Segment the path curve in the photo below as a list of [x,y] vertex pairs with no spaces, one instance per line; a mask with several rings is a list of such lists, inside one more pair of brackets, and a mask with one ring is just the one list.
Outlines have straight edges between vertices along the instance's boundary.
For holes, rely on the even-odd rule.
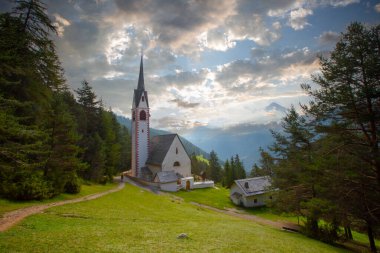
[[116,192],[124,188],[125,184],[123,181],[117,187],[110,190],[104,191],[106,192],[97,193],[89,195],[74,199],[56,202],[29,207],[15,210],[4,214],[0,219],[0,232],[6,231],[8,229],[25,218],[31,215],[39,213],[42,211],[51,207],[59,206],[63,205],[91,200],[98,198],[111,193]]

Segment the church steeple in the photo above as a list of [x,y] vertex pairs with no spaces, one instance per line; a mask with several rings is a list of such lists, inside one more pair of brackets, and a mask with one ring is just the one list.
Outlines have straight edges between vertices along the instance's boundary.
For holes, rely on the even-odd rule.
[[149,107],[147,92],[145,90],[144,78],[143,63],[143,56],[141,53],[140,69],[138,82],[137,89],[134,90],[134,99],[133,103],[135,107],[139,107],[140,103],[145,101],[146,105],[146,107]]
[[138,83],[138,85],[137,89],[140,90],[145,90],[144,81],[143,65],[143,55],[141,55],[140,68]]
[[132,116],[132,125],[131,129],[132,141],[132,148],[131,152],[132,157],[131,162],[132,176],[137,177],[142,177],[142,168],[146,166],[146,162],[149,156],[150,136],[149,120],[150,116],[149,109],[148,97],[148,93],[145,89],[144,81],[143,64],[143,55],[141,54],[140,70],[138,82],[137,89],[134,89],[134,94],[132,108],[131,112]]

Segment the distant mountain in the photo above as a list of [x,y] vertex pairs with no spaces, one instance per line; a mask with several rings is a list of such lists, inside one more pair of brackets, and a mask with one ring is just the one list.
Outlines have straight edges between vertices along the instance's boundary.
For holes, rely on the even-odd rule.
[[213,150],[217,153],[220,160],[224,161],[237,153],[243,162],[247,171],[249,171],[254,163],[259,161],[260,158],[259,149],[261,147],[265,148],[272,144],[274,140],[269,130],[281,131],[281,126],[276,122],[272,122],[267,124],[242,124],[227,128],[220,128],[198,127],[183,135],[190,141],[205,150],[209,151]]
[[[206,152],[192,143],[182,136],[179,136],[186,150],[189,155],[192,155],[193,153],[197,155],[203,155],[207,160],[209,157],[209,153]],[[131,120],[128,118],[121,116],[117,115],[117,119],[119,123],[127,127],[130,132],[131,129]],[[150,132],[152,137],[154,136],[167,134],[171,134],[172,133],[167,131],[151,128],[150,127]]]
[[277,103],[273,102],[272,103],[265,107],[265,111],[267,112],[276,111],[280,112],[285,113],[287,112],[287,108],[284,107]]

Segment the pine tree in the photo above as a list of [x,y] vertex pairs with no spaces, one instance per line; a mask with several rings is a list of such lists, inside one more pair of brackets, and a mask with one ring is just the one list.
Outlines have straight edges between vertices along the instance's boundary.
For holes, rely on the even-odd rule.
[[[312,79],[317,88],[305,84],[302,86],[313,99],[309,106],[304,107],[308,114],[315,118],[318,131],[322,134],[334,135],[337,140],[335,147],[331,147],[331,151],[338,149],[360,160],[362,165],[352,169],[349,173],[359,173],[363,177],[359,181],[366,180],[366,186],[370,192],[363,191],[362,187],[355,189],[359,195],[367,194],[366,199],[379,202],[380,194],[380,153],[379,149],[380,131],[380,45],[380,25],[367,27],[359,23],[353,23],[348,27],[347,32],[343,33],[333,52],[326,58],[320,57],[321,67],[321,74],[313,77]],[[380,212],[373,212],[368,210],[357,217],[366,221],[370,243],[372,251],[376,251],[375,243],[372,232],[374,227],[379,226]],[[380,206],[376,205],[370,210],[380,210]]]
[[246,177],[246,172],[242,163],[240,160],[239,156],[240,155],[236,154],[234,160],[234,164],[235,166],[234,170],[236,171],[236,175],[235,173],[236,178],[234,179],[245,179]]
[[[77,132],[76,124],[73,117],[69,112],[67,106],[64,102],[62,93],[56,92],[54,95],[54,100],[52,108],[53,110],[50,125],[49,147],[50,153],[47,159],[44,170],[44,175],[47,180],[51,182],[54,188],[54,195],[62,193],[65,189],[67,183],[71,184],[71,188],[77,181],[77,172],[84,170],[86,166],[83,162],[79,160],[78,155],[80,149],[77,143],[79,141],[80,137]],[[79,191],[79,186],[75,188]]]
[[209,172],[210,178],[216,182],[220,182],[221,180],[221,167],[219,163],[219,160],[216,153],[213,151],[212,150],[210,154],[209,165]]

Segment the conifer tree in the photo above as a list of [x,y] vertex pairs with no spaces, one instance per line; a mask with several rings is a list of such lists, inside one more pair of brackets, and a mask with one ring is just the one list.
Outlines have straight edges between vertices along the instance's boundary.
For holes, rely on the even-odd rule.
[[220,182],[221,180],[221,167],[219,163],[219,160],[216,153],[213,151],[212,150],[210,154],[209,165],[209,173],[210,178],[216,182]]
[[[313,99],[309,106],[303,106],[308,114],[315,118],[316,126],[320,134],[333,135],[336,140],[336,145],[330,150],[340,150],[360,160],[362,164],[348,172],[361,174],[361,179],[352,180],[351,184],[365,179],[367,191],[361,188],[354,188],[357,194],[361,195],[365,194],[366,199],[379,203],[380,193],[380,153],[379,148],[380,130],[380,25],[369,27],[359,23],[353,23],[348,27],[347,32],[343,33],[339,41],[329,57],[325,58],[320,57],[321,67],[321,75],[313,76],[314,88],[306,83],[302,86]],[[372,251],[376,251],[375,242],[373,236],[373,228],[379,226],[380,214],[380,207],[375,205],[369,208],[359,216],[355,216],[366,221],[368,230],[368,234]]]

